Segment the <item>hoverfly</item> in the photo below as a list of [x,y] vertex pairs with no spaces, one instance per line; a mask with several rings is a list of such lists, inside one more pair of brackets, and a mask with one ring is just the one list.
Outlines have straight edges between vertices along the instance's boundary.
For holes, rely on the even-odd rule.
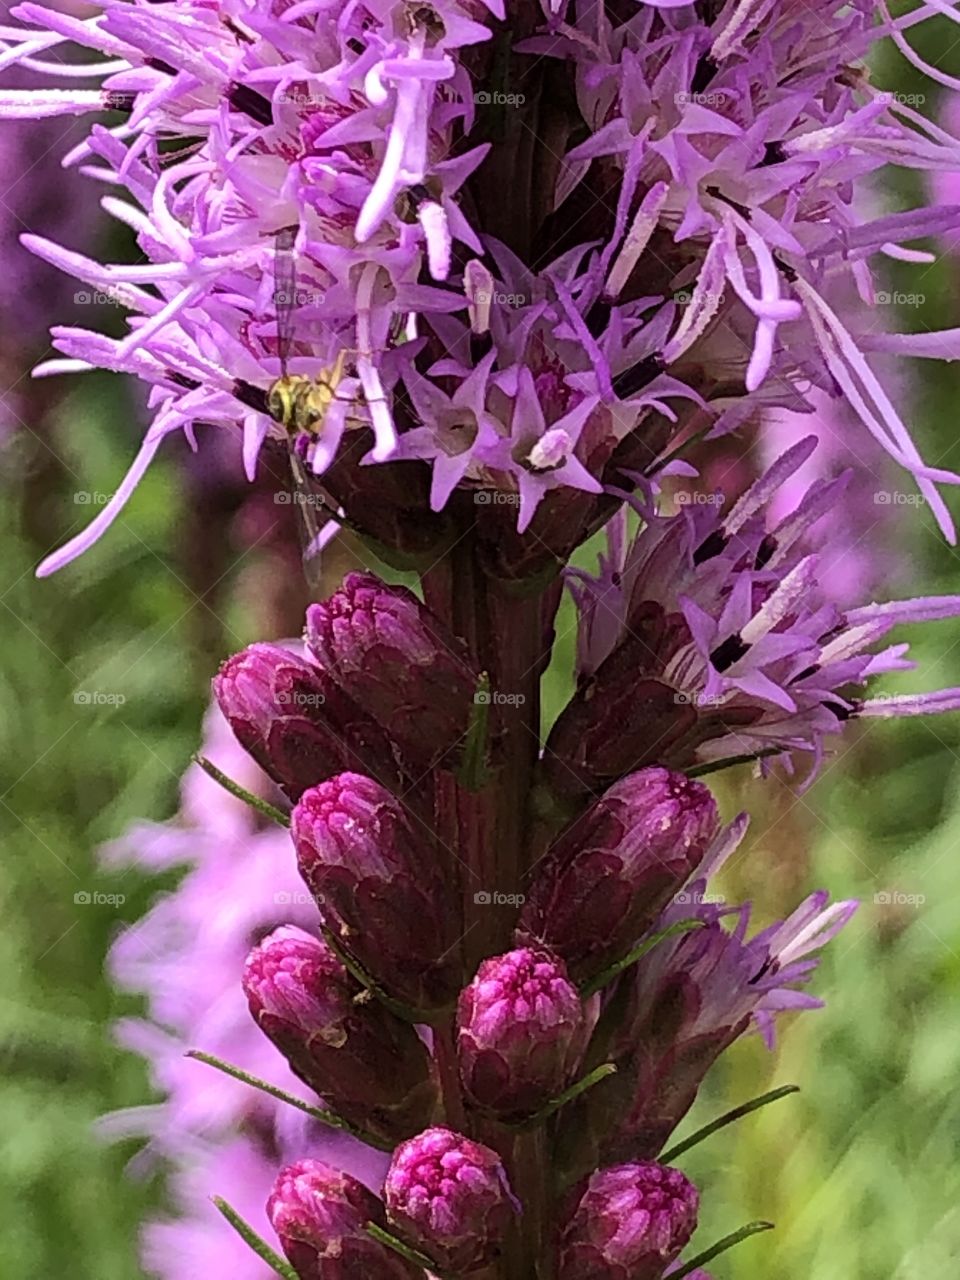
[[327,539],[324,526],[317,519],[317,507],[326,507],[333,519],[341,520],[333,506],[314,490],[309,479],[303,451],[304,443],[320,436],[344,373],[348,350],[340,349],[333,365],[314,377],[289,372],[289,363],[294,341],[294,323],[298,302],[294,245],[297,227],[287,227],[276,233],[274,293],[280,375],[266,393],[266,412],[285,429],[292,484],[292,497],[296,506],[303,550],[304,573],[311,586],[318,586],[319,555]]

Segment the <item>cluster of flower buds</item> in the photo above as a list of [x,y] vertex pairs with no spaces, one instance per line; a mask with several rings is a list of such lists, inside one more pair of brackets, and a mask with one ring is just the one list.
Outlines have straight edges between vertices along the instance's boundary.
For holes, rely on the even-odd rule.
[[[240,740],[292,796],[291,832],[300,872],[318,907],[321,936],[282,926],[253,949],[243,983],[253,1017],[300,1078],[343,1120],[393,1155],[380,1200],[354,1182],[309,1160],[282,1173],[269,1210],[284,1248],[301,1280],[470,1274],[505,1262],[511,1276],[533,1265],[525,1235],[552,1253],[557,1280],[660,1280],[691,1236],[698,1196],[682,1173],[651,1162],[689,1106],[711,1061],[754,1019],[765,1027],[776,1010],[812,1002],[797,991],[814,965],[804,957],[840,927],[850,911],[815,898],[788,922],[747,942],[745,908],[731,932],[703,892],[707,879],[740,840],[745,818],[724,829],[708,787],[660,764],[627,773],[568,821],[529,873],[525,900],[513,909],[513,948],[466,964],[462,871],[436,836],[429,807],[454,795],[470,814],[467,786],[453,767],[474,701],[477,679],[461,648],[412,593],[357,573],[330,599],[309,609],[307,659],[278,646],[256,646],[227,664],[217,681],[218,696]],[[537,1218],[516,1231],[524,1184],[524,1134],[552,1135],[550,1191],[555,1237],[547,1241]],[[345,742],[336,729],[349,730],[351,749],[369,752],[365,771],[340,768]],[[419,785],[404,780],[399,763],[425,771]],[[382,779],[384,761],[395,767],[392,788]]]

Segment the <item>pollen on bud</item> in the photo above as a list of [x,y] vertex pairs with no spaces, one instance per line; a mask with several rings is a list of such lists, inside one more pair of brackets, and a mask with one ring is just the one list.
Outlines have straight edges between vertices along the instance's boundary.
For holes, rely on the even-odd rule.
[[563,961],[540,949],[522,948],[483,961],[474,980],[461,993],[458,1009],[458,1052],[461,1077],[466,1094],[475,1106],[508,1121],[531,1115],[564,1090],[582,1054],[589,1030],[577,989],[570,983]]
[[575,981],[589,979],[627,953],[645,933],[669,899],[689,879],[721,828],[716,804],[707,786],[662,767],[649,767],[619,781],[557,840],[537,869],[517,930],[518,941],[547,947],[564,958]]
[[498,1255],[502,1242],[520,1208],[510,1188],[503,1164],[495,1151],[447,1128],[433,1127],[401,1144],[395,1151],[385,1180],[384,1195],[388,1220],[398,1235],[430,1257],[441,1271],[459,1275],[487,1266]]
[[308,608],[306,637],[309,648],[349,694],[399,745],[402,758],[423,771],[440,763],[456,765],[458,747],[467,730],[479,674],[472,670],[461,642],[406,588],[387,585],[372,574],[350,573],[332,597]]
[[699,1197],[696,1187],[678,1170],[651,1161],[622,1164],[594,1171],[573,1193],[568,1221],[561,1228],[557,1280],[659,1280],[690,1239],[697,1224]]
[[440,853],[426,832],[413,826],[401,804],[374,779],[345,772],[305,792],[293,810],[291,826],[300,872],[320,905],[324,920],[345,952],[349,953],[391,997],[413,1009],[426,1012],[452,1006],[461,985],[458,914],[441,871]]
[[243,986],[255,1021],[286,1058],[295,1074],[328,1103],[338,1115],[373,1135],[394,1142],[422,1129],[431,1117],[438,1096],[430,1056],[415,1029],[374,1001],[358,1001],[361,989],[328,944],[293,926],[282,926],[262,941],[248,956],[243,972]]
[[294,800],[308,787],[347,768],[362,768],[388,785],[396,785],[399,776],[388,735],[339,688],[334,680],[314,663],[281,646],[259,642],[228,658],[213,681],[215,698],[241,744],[268,775]]
[[385,1222],[382,1203],[359,1181],[317,1160],[306,1159],[281,1169],[267,1203],[267,1213],[287,1257],[301,1280],[422,1280],[422,1271],[370,1236],[365,1229],[368,1221],[383,1226]]

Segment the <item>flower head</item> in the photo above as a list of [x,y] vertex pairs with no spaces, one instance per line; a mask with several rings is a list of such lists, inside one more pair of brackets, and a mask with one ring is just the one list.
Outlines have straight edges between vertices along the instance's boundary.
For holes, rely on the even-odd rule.
[[569,981],[563,961],[543,950],[522,948],[483,961],[474,980],[461,993],[458,1008],[458,1053],[461,1078],[468,1096],[477,1106],[508,1119],[530,1115],[564,1090],[584,1049],[589,1027],[578,991]]
[[575,1206],[561,1229],[558,1274],[559,1280],[661,1280],[667,1265],[675,1259],[695,1231],[699,1204],[698,1190],[679,1170],[648,1161],[601,1168],[590,1175],[572,1197]]
[[502,1162],[496,1152],[446,1128],[431,1128],[401,1144],[396,1150],[383,1188],[388,1220],[398,1233],[436,1262],[439,1269],[459,1274],[473,1271],[490,1263],[496,1256],[519,1208],[512,1194]]
[[393,1280],[416,1280],[419,1270],[386,1246],[372,1238],[366,1230],[367,1222],[383,1223],[383,1208],[379,1200],[355,1179],[317,1160],[305,1159],[281,1169],[267,1204],[267,1213],[285,1253],[301,1280]]
[[664,768],[652,767],[628,776],[612,787],[556,841],[535,871],[518,926],[518,937],[537,941],[563,956],[578,981],[588,979],[627,953],[644,933],[676,890],[685,882],[702,861],[720,828],[717,806],[707,786]]

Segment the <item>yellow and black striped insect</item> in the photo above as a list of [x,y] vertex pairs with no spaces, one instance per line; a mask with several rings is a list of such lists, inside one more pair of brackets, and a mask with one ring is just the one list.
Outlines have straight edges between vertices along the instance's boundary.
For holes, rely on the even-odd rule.
[[[267,391],[266,406],[268,414],[285,429],[292,482],[292,501],[296,505],[303,549],[304,572],[311,586],[318,585],[320,551],[325,541],[323,528],[337,513],[324,496],[316,491],[311,483],[302,450],[304,442],[320,436],[344,373],[348,352],[342,348],[331,367],[312,377],[288,372],[294,341],[295,316],[299,305],[294,250],[296,227],[286,227],[276,234],[274,293],[280,375]],[[326,512],[327,518],[321,523],[317,512]]]

